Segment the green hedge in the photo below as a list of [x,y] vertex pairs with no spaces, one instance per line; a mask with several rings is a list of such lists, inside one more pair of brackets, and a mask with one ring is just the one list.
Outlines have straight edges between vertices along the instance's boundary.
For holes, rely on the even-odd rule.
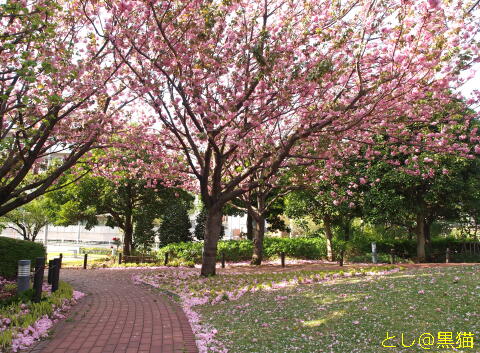
[[40,243],[33,242],[4,237],[0,237],[0,276],[8,278],[12,278],[16,275],[18,264],[18,260],[29,259],[32,261],[32,267],[35,263],[35,258],[40,257],[45,257],[46,255],[45,247]]
[[[479,261],[480,257],[463,252],[462,247],[465,242],[474,242],[474,240],[466,239],[449,238],[432,238],[429,246],[426,246],[426,250],[427,260],[433,262],[445,262],[446,249],[449,248],[451,256],[450,259],[453,262],[466,262]],[[416,240],[398,239],[392,239],[390,240],[376,240],[378,254],[389,254],[391,249],[394,249],[397,256],[409,259],[416,259]],[[371,243],[366,244],[362,244],[361,251],[365,253],[371,253]]]
[[112,249],[111,248],[93,247],[80,247],[79,252],[81,254],[90,254],[107,255],[111,255],[112,251]]
[[[320,238],[309,238],[305,237],[297,238],[278,238],[266,237],[264,243],[264,257],[268,259],[278,257],[281,252],[285,252],[286,256],[293,258],[312,259],[320,259],[326,257],[326,245],[324,239]],[[189,262],[201,263],[202,256],[203,242],[185,242],[181,243],[173,243],[161,248],[158,253],[159,260],[163,260],[167,251],[171,260],[179,260]],[[219,241],[217,256],[220,261],[222,252],[225,253],[226,260],[235,262],[240,261],[247,261],[251,259],[253,252],[253,245],[251,241],[247,240],[227,240],[223,241]]]
[[[326,259],[326,244],[324,238],[316,237],[282,238],[266,237],[264,243],[264,255],[266,259],[278,257],[281,252],[285,252],[288,257],[302,259]],[[451,262],[480,262],[480,257],[461,253],[462,244],[469,240],[450,238],[432,238],[431,245],[427,250],[427,260],[434,262],[445,262],[446,247],[451,249]],[[201,263],[202,256],[203,242],[186,242],[170,244],[160,249],[158,253],[159,262],[163,262],[165,253],[169,251],[169,258],[172,263]],[[390,240],[376,240],[377,248],[380,258],[388,262],[390,251],[393,247],[397,258],[407,260],[416,258],[416,240],[392,239]],[[221,255],[224,251],[227,261],[250,261],[253,251],[253,243],[248,240],[227,240],[218,242],[217,260],[221,260]],[[344,244],[346,261],[358,261],[365,262],[371,259],[371,244],[367,238],[360,241],[354,241]],[[336,241],[333,246],[338,255],[341,244]]]
[[267,258],[272,258],[278,256],[280,252],[285,252],[286,256],[293,258],[304,259],[319,259],[326,258],[327,253],[326,248],[326,243],[324,238],[299,237],[297,238],[265,238],[264,253]]

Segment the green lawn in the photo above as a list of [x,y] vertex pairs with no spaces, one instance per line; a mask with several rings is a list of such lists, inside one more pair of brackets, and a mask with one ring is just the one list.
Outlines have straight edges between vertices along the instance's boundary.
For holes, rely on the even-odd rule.
[[[63,253],[62,264],[67,267],[79,267],[83,266],[84,260],[84,254],[78,254],[75,258],[73,253]],[[100,263],[108,261],[109,256],[98,254],[88,254],[88,265]],[[49,252],[47,255],[47,261],[59,257],[60,253],[58,252]]]
[[[389,352],[480,352],[480,266],[455,267],[413,270],[408,270],[385,276],[344,278],[316,284],[302,284],[292,287],[270,291],[261,291],[246,294],[238,300],[224,300],[216,304],[198,306],[194,309],[201,314],[203,324],[213,327],[219,332],[214,337],[223,343],[230,353],[260,352],[264,353],[302,352],[306,353],[323,352],[347,353],[352,352],[370,353]],[[460,345],[471,346],[466,335],[461,342],[456,340],[457,332],[473,333],[473,348],[454,348]],[[418,345],[419,335],[431,333],[435,340],[432,346],[423,341],[425,350]],[[445,339],[446,347],[437,346],[439,332],[447,332]],[[383,348],[382,343],[388,332],[393,339],[384,343],[397,348]],[[409,345],[416,339],[414,346],[410,348],[402,348],[401,337],[404,333],[404,344]],[[450,341],[449,332],[453,335]]]

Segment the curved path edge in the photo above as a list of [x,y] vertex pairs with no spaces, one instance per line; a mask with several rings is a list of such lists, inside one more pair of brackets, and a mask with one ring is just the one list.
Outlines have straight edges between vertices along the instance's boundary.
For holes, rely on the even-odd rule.
[[61,275],[61,279],[72,284],[74,288],[88,294],[84,298],[80,299],[65,319],[55,325],[49,338],[31,347],[27,352],[34,353],[198,353],[195,338],[187,318],[180,305],[164,294],[156,293],[146,287],[133,284],[132,275],[139,273],[139,270],[73,270],[63,269]]

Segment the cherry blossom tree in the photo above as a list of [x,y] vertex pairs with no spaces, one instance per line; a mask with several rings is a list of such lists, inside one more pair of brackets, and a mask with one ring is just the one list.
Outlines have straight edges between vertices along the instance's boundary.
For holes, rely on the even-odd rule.
[[[262,169],[250,176],[250,184],[258,183],[258,186],[247,191],[239,196],[237,202],[233,202],[232,206],[246,213],[251,219],[253,250],[251,265],[261,265],[263,258],[263,246],[266,229],[267,214],[276,204],[280,199],[284,197],[292,191],[301,188],[300,184],[292,184],[287,176],[292,172],[286,167],[277,171],[277,175],[266,178],[262,175]],[[253,161],[246,159],[242,161],[245,168]]]
[[[106,3],[102,27],[106,38],[131,71],[123,80],[132,91],[143,94],[157,121],[152,126],[150,151],[158,163],[166,165],[190,188],[198,190],[208,211],[201,275],[214,275],[217,243],[221,229],[222,207],[229,201],[257,188],[293,159],[309,158],[331,139],[372,143],[379,130],[387,131],[391,137],[402,136],[405,124],[416,121],[428,123],[433,113],[432,108],[418,103],[428,97],[443,101],[463,83],[459,75],[478,59],[479,47],[473,42],[479,26],[470,1],[349,0],[341,1],[236,0],[232,1],[172,0],[157,2],[142,0]],[[429,138],[429,145],[448,138],[445,132]],[[250,177],[260,171],[261,179]],[[251,160],[245,167],[243,160]]]
[[[308,203],[307,194],[288,208],[291,215],[314,214],[309,208],[316,204],[314,211],[321,215],[341,217],[355,214],[355,208],[363,206],[363,217],[371,221],[404,226],[417,236],[417,260],[421,262],[426,260],[425,244],[429,241],[431,223],[440,218],[451,217],[460,209],[459,205],[475,198],[465,196],[461,189],[470,189],[467,182],[461,179],[474,171],[472,163],[479,158],[470,152],[478,152],[480,139],[477,120],[471,118],[477,114],[468,108],[463,101],[452,98],[448,104],[442,106],[435,100],[428,99],[422,102],[436,111],[428,122],[414,121],[403,126],[404,134],[396,136],[380,129],[374,141],[366,142],[344,140],[339,142],[331,141],[332,144],[324,155],[329,157],[322,164],[322,168],[307,167],[298,171],[292,179],[294,183],[307,185],[306,189],[314,190],[317,195]],[[328,220],[324,218],[325,232],[328,240]],[[439,137],[436,144],[432,144],[432,136]],[[448,128],[443,122],[446,117],[450,120]],[[318,182],[311,182],[313,174]]]
[[49,190],[61,187],[55,183],[61,174],[70,168],[88,151],[105,143],[110,133],[117,130],[122,124],[115,112],[122,104],[112,104],[123,89],[111,80],[122,64],[113,60],[106,41],[98,37],[85,14],[93,10],[78,1],[44,0],[25,1],[9,0],[0,3],[0,216],[31,201]]

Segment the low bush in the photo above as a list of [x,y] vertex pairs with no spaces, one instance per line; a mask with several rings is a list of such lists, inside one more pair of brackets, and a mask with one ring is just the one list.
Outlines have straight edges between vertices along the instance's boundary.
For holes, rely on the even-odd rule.
[[73,288],[68,284],[60,281],[58,290],[52,294],[43,292],[41,301],[38,303],[33,303],[31,299],[34,291],[31,289],[20,295],[3,302],[0,308],[0,352],[7,351],[11,348],[12,340],[16,337],[18,333],[26,332],[34,326],[35,322],[46,315],[50,316],[68,300],[72,299],[73,293]]
[[[321,238],[309,238],[305,237],[297,238],[280,238],[266,237],[264,243],[264,255],[265,259],[278,257],[281,252],[285,252],[286,256],[293,258],[310,259],[320,259],[326,257],[326,247],[325,240]],[[202,257],[203,242],[184,242],[182,243],[173,243],[161,248],[158,253],[158,257],[160,261],[164,259],[165,253],[168,252],[170,260],[180,260],[187,263],[201,263]],[[217,259],[220,260],[223,252],[227,261],[237,262],[240,261],[247,261],[251,259],[253,252],[253,245],[251,241],[247,240],[225,240],[218,243]]]
[[[464,244],[468,242],[473,242],[473,240],[452,238],[432,238],[430,244],[426,246],[426,250],[427,260],[433,262],[445,262],[446,258],[446,249],[450,248],[450,262],[476,262],[480,259],[479,255],[470,254],[468,251],[468,246],[465,250]],[[416,240],[400,239],[389,239],[387,240],[376,240],[378,254],[389,254],[393,248],[395,255],[405,259],[416,259]],[[361,246],[355,247],[365,254],[371,254],[371,243],[363,242]],[[357,256],[356,254],[353,258]]]
[[19,240],[5,237],[0,237],[0,277],[13,278],[17,274],[18,260],[25,260],[30,259],[33,267],[36,257],[46,257],[46,252],[43,244],[30,241]]
[[[326,259],[326,243],[323,237],[309,237],[287,238],[266,237],[264,241],[264,259],[277,258],[281,252],[285,252],[287,257],[301,259]],[[471,254],[462,247],[467,240],[451,238],[433,238],[426,250],[427,254],[427,260],[435,262],[445,262],[446,247],[450,248],[450,262],[480,262],[480,256]],[[157,254],[159,262],[163,264],[165,253],[169,252],[169,262],[176,265],[183,263],[189,264],[196,263],[201,263],[202,258],[203,242],[185,242],[181,243],[173,243],[161,248]],[[405,239],[389,239],[385,240],[376,240],[379,262],[389,263],[391,250],[394,250],[396,261],[408,262],[416,258],[416,241]],[[222,240],[218,242],[217,260],[220,261],[224,252],[227,262],[250,261],[253,251],[253,243],[248,240]],[[342,248],[345,252],[345,260],[351,262],[371,262],[371,243],[368,239],[354,240],[347,242],[341,242],[337,238],[334,242],[334,252],[338,255]]]
[[232,240],[226,240],[224,241],[219,241],[218,245],[217,260],[221,260],[222,254],[224,252],[226,261],[230,261],[235,262],[249,260],[251,259],[253,252],[253,245],[251,241],[247,240],[242,240],[238,241]]
[[165,246],[159,249],[158,254],[158,258],[161,263],[165,257],[165,253],[169,252],[169,260],[180,259],[178,260],[189,261],[196,263],[200,263],[202,258],[203,242],[182,242],[178,243],[172,243]]
[[272,238],[265,238],[264,249],[264,253],[267,258],[277,257],[281,252],[285,252],[286,256],[293,258],[304,259],[310,259],[310,260],[326,258],[327,251],[326,250],[326,243],[324,238],[315,237],[281,238]]
[[193,261],[189,261],[181,259],[173,259],[173,260],[168,262],[167,266],[172,267],[191,267],[191,268],[195,267],[195,263]]
[[112,251],[112,249],[111,248],[93,247],[80,247],[79,251],[81,255],[82,254],[90,254],[107,255],[111,255]]
[[[358,255],[352,256],[348,258],[348,262],[353,263],[372,263],[372,255],[371,253],[367,253],[363,255]],[[379,253],[377,257],[377,263],[382,264],[390,264],[392,259],[390,255],[385,253]],[[394,259],[395,263],[413,263],[413,261],[409,259],[396,256],[395,257]]]

